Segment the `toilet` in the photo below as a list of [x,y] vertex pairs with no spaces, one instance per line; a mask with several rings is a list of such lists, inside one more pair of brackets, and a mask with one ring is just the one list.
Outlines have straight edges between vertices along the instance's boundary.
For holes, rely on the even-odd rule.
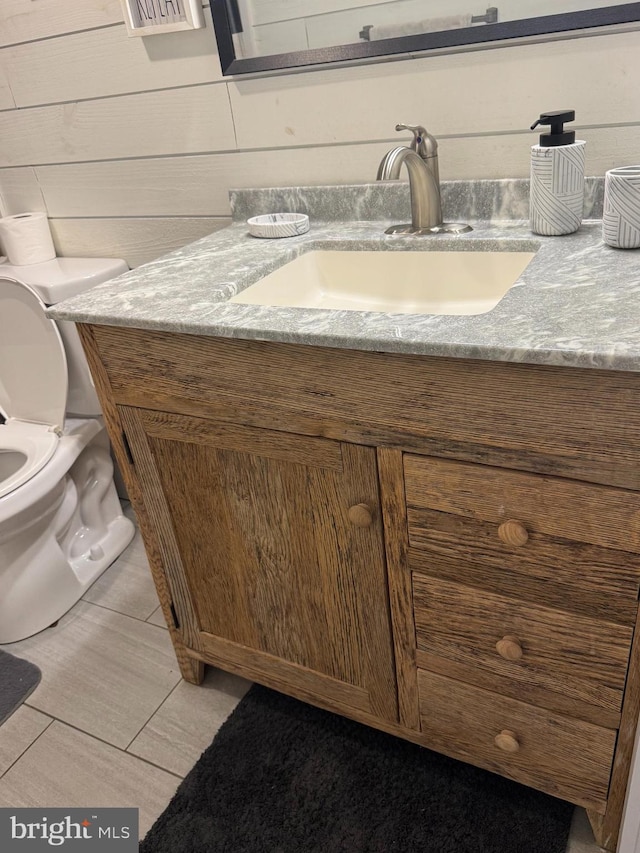
[[129,269],[124,261],[108,259],[59,258],[22,267],[0,262],[0,510],[0,644],[16,642],[51,626],[78,601],[87,589],[130,543],[136,530],[131,521],[123,515],[113,479],[113,465],[100,407],[75,325],[69,322],[55,322],[45,314],[47,307],[119,275]]

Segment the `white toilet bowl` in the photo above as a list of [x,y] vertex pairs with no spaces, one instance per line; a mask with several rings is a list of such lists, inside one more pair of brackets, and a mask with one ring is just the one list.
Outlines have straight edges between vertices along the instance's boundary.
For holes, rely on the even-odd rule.
[[32,635],[51,625],[73,606],[96,579],[124,550],[134,535],[134,526],[123,514],[113,483],[113,470],[106,431],[98,419],[68,421],[65,431],[48,463],[22,485],[0,498],[0,643],[10,643]]
[[76,398],[93,417],[65,418],[69,376],[83,374],[86,382],[91,382],[85,365],[78,365],[79,350],[71,353],[75,369],[70,371],[65,350],[57,325],[45,315],[45,305],[26,283],[8,277],[8,267],[0,265],[0,412],[6,421],[0,424],[0,643],[11,643],[39,632],[59,619],[128,545],[135,532],[132,522],[124,516],[115,488],[108,439],[91,386],[84,395],[75,387]]

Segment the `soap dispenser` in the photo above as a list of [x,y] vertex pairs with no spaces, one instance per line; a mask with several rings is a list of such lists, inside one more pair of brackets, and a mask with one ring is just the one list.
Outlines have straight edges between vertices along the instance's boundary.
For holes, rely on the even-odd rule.
[[532,131],[539,125],[550,125],[550,132],[541,134],[539,144],[531,147],[530,214],[531,230],[537,234],[548,236],[563,235],[575,232],[581,224],[584,204],[585,141],[575,140],[575,131],[565,131],[564,123],[575,120],[575,111],[564,110],[542,114],[531,127]]

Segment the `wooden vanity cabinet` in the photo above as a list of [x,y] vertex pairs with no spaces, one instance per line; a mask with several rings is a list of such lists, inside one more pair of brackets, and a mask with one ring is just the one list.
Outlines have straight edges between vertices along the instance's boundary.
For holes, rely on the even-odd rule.
[[640,633],[637,629],[640,580],[640,396],[634,374],[350,351],[96,326],[79,327],[113,442],[140,524],[159,596],[184,677],[197,683],[207,662],[586,807],[601,846],[616,849],[640,703]]

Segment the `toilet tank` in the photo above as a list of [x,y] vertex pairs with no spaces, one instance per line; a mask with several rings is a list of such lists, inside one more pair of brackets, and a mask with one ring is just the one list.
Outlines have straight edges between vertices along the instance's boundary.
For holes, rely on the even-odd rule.
[[[0,265],[0,274],[23,282],[35,290],[45,304],[49,306],[86,291],[127,271],[128,267],[125,261],[117,259],[89,258],[57,258],[43,263],[20,266],[6,263]],[[89,417],[101,415],[101,410],[84,352],[74,323],[67,321],[56,321],[65,348],[69,378],[69,385],[66,414],[70,416]]]

